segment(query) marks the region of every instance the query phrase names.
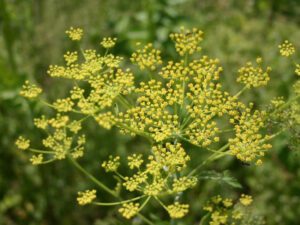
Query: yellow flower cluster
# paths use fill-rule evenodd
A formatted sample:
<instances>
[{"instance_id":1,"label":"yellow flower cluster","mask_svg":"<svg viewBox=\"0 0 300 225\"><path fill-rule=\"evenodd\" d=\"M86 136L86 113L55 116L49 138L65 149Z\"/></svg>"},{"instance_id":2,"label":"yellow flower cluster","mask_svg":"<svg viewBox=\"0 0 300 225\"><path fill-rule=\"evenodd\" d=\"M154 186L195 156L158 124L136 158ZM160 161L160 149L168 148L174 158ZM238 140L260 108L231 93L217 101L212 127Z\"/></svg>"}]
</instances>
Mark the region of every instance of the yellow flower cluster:
<instances>
[{"instance_id":1,"label":"yellow flower cluster","mask_svg":"<svg viewBox=\"0 0 300 225\"><path fill-rule=\"evenodd\" d=\"M66 31L66 33L70 39L74 41L78 41L81 40L81 39L83 35L83 30L80 28L76 28L70 27L69 30Z\"/></svg>"},{"instance_id":2,"label":"yellow flower cluster","mask_svg":"<svg viewBox=\"0 0 300 225\"><path fill-rule=\"evenodd\" d=\"M137 64L140 69L159 70L155 72L148 71L153 78L135 84L134 75L130 69L121 67L124 58L109 53L108 49L114 47L116 38L104 38L99 45L107 49L103 55L92 48L66 52L64 65L51 65L47 73L52 77L68 79L74 81L74 86L68 91L69 95L56 100L51 104L46 102L57 114L50 119L43 115L34 119L35 126L45 131L46 135L42 142L44 150L29 148L31 142L21 136L16 142L18 148L38 153L30 159L33 164L42 164L70 157L75 159L84 155L85 136L80 133L84 121L88 118L93 118L102 128L111 129L114 125L124 134L144 136L151 144L151 152L147 158L140 154L133 154L127 157L128 174L123 174L118 170L120 166L120 156L111 157L101 165L106 172L111 172L118 177L118 191L122 187L130 192L141 193L140 197L118 203L124 205L118 210L126 219L132 218L147 204L149 199L157 200L174 219L181 218L188 213L189 205L179 203L177 198L181 193L197 184L197 178L192 176L197 168L187 175L185 170L191 158L184 148L182 142L186 142L213 152L217 157L230 154L243 161L261 163L261 158L271 146L267 142L271 136L265 135L264 131L267 112L252 109L254 105L246 106L237 97L247 88L264 86L268 83L271 69L262 67L262 59L258 58L255 65L249 62L238 71L237 81L247 86L235 95L223 90L220 79L223 69L218 60L204 55L198 58L188 56L199 51L203 33L197 29L190 30L181 28L179 32L170 35L180 56L180 60L171 60L164 64L161 57L161 51L148 44L136 50L130 59L132 63ZM229 220L242 218L241 212L235 211L232 199L223 199L219 196L214 198L205 210L210 212L211 225L226 224ZM41 89L27 81L24 85L20 95L31 98L36 97L41 93ZM96 198L96 190L78 192L78 202L82 205L90 203ZM79 28L71 28L66 32L73 41L79 41L83 35L83 30ZM280 53L286 56L294 53L293 46L286 42L280 46ZM222 132L227 132L230 137L225 145L218 150L214 149L223 139ZM248 206L253 201L250 196L242 195L240 199L241 205ZM165 196L175 197L175 202L166 206L163 202ZM276 109L282 106L282 100L278 99L272 102ZM134 202L144 197L148 199L142 204ZM297 63L295 72L299 75L300 67ZM295 87L296 93L299 93L299 82ZM76 114L76 119L72 119L72 114Z\"/></svg>"},{"instance_id":3,"label":"yellow flower cluster","mask_svg":"<svg viewBox=\"0 0 300 225\"><path fill-rule=\"evenodd\" d=\"M137 168L138 170L130 176L124 176L119 172L117 170L119 166L119 157L114 158L112 157L107 161L105 161L102 165L107 172L113 172L123 180L123 185L125 189L131 192L136 191L141 192L143 195L156 198L162 194L167 195L172 195L176 193L180 193L195 186L197 182L197 177L183 177L177 178L173 176L175 172L181 171L186 165L190 158L179 143L175 144L167 143L163 145L157 145L152 147L152 155L148 156L148 161L145 165L141 155L134 154L128 157L128 165L131 170ZM180 204L176 203L165 207L172 218L182 218L188 211L188 205ZM128 215L127 209L134 207L138 210L137 204L126 204L122 209L123 217L130 218L137 213ZM168 186L171 184L172 187Z\"/></svg>"},{"instance_id":4,"label":"yellow flower cluster","mask_svg":"<svg viewBox=\"0 0 300 225\"><path fill-rule=\"evenodd\" d=\"M116 119L114 115L113 116L112 112L106 112L104 113L99 113L96 117L95 115L95 119L100 126L104 128L109 130L114 124L115 126L116 120Z\"/></svg>"},{"instance_id":5,"label":"yellow flower cluster","mask_svg":"<svg viewBox=\"0 0 300 225\"><path fill-rule=\"evenodd\" d=\"M186 29L183 27L181 27L179 32L177 33L172 33L170 34L170 38L175 42L175 46L176 50L179 54L179 55L183 56L186 54L193 54L194 52L199 51L201 50L201 46L200 48L199 44L202 40L203 33L202 31L195 28L191 29L193 30Z\"/></svg>"},{"instance_id":6,"label":"yellow flower cluster","mask_svg":"<svg viewBox=\"0 0 300 225\"><path fill-rule=\"evenodd\" d=\"M131 93L134 88L134 78L132 72L128 69L122 70L124 69L119 68L122 58L111 54L107 54L102 56L92 49L83 50L84 61L80 62L77 62L78 55L74 52L65 54L66 66L54 65L49 66L48 74L53 77L58 77L77 80L86 83L90 86L90 91L84 91L80 84L74 86L70 93L70 97L63 99L58 99L53 103L53 107L60 112L79 112L85 114L97 116L97 122L102 126L109 130L114 123L114 115L110 112L102 112L106 109L112 109L113 103L123 96ZM106 41L114 39L107 38ZM86 84L82 84L83 87Z\"/></svg>"},{"instance_id":7,"label":"yellow flower cluster","mask_svg":"<svg viewBox=\"0 0 300 225\"><path fill-rule=\"evenodd\" d=\"M181 171L182 169L186 167L187 163L190 159L190 157L188 156L180 143L175 144L167 143L166 142L165 147L161 145L157 146L153 146L152 151L153 155L155 156L155 160L170 171L171 172Z\"/></svg>"},{"instance_id":8,"label":"yellow flower cluster","mask_svg":"<svg viewBox=\"0 0 300 225\"><path fill-rule=\"evenodd\" d=\"M128 156L128 165L130 169L136 168L140 168L141 164L142 166L143 161L142 156L141 154L137 155L138 154L133 154L132 156Z\"/></svg>"},{"instance_id":9,"label":"yellow flower cluster","mask_svg":"<svg viewBox=\"0 0 300 225\"><path fill-rule=\"evenodd\" d=\"M262 64L262 60L261 58L257 58L256 62L257 64L256 68L251 62L248 62L245 66L239 69L238 74L237 82L241 83L245 85L249 88L254 87L266 86L270 79L269 74L272 68L268 67L264 70L261 65Z\"/></svg>"},{"instance_id":10,"label":"yellow flower cluster","mask_svg":"<svg viewBox=\"0 0 300 225\"><path fill-rule=\"evenodd\" d=\"M108 49L114 47L116 43L117 39L118 38L114 38L108 37L107 38L103 38L103 39L100 44L105 48Z\"/></svg>"},{"instance_id":11,"label":"yellow flower cluster","mask_svg":"<svg viewBox=\"0 0 300 225\"><path fill-rule=\"evenodd\" d=\"M149 195L157 195L164 190L168 193L169 189L165 189L169 180L175 183L173 192L180 192L188 188L192 187L196 182L196 178L184 178L180 180L173 180L171 175L177 171L181 171L185 167L187 162L190 158L179 143L175 145L166 142L165 146L160 145L152 147L152 151L153 155L150 155L148 159L150 161L145 165L144 170L141 166L143 162L139 157L135 156L135 160L133 165L133 157L128 159L128 165L133 170L134 166L139 168L138 172L130 177L125 177L125 182L122 184L130 191L134 191L138 189L143 190L144 188L144 194ZM163 180L162 177L168 178ZM186 182L185 185L181 183ZM152 178L155 177L154 181Z\"/></svg>"},{"instance_id":12,"label":"yellow flower cluster","mask_svg":"<svg viewBox=\"0 0 300 225\"><path fill-rule=\"evenodd\" d=\"M174 202L176 203L167 206L167 210L171 218L177 219L180 218L184 217L188 212L189 210L189 205L185 204L181 204L177 202Z\"/></svg>"},{"instance_id":13,"label":"yellow flower cluster","mask_svg":"<svg viewBox=\"0 0 300 225\"><path fill-rule=\"evenodd\" d=\"M189 67L185 66L185 62L182 60L178 62L170 61L169 61L167 65L163 67L159 73L159 75L168 80L174 80L187 81L192 74L190 72Z\"/></svg>"},{"instance_id":14,"label":"yellow flower cluster","mask_svg":"<svg viewBox=\"0 0 300 225\"><path fill-rule=\"evenodd\" d=\"M237 224L241 224L237 222L243 219L245 213L243 212L247 209L245 207L249 206L252 202L252 197L247 195L242 194L239 200L242 204L242 205L237 204L239 203L234 204L232 199L228 198L223 198L220 196L215 196L211 198L211 200L202 208L206 211L210 213L208 215L209 217L209 225L218 225Z\"/></svg>"},{"instance_id":15,"label":"yellow flower cluster","mask_svg":"<svg viewBox=\"0 0 300 225\"><path fill-rule=\"evenodd\" d=\"M25 150L29 148L30 146L30 140L26 139L22 136L18 137L18 138L15 143L18 148L22 150Z\"/></svg>"},{"instance_id":16,"label":"yellow flower cluster","mask_svg":"<svg viewBox=\"0 0 300 225\"><path fill-rule=\"evenodd\" d=\"M64 56L64 58L66 62L66 63L68 66L77 61L78 59L78 53L77 51L73 52L67 51L67 52Z\"/></svg>"},{"instance_id":17,"label":"yellow flower cluster","mask_svg":"<svg viewBox=\"0 0 300 225\"><path fill-rule=\"evenodd\" d=\"M137 214L139 210L139 205L140 207L139 203L134 203L130 202L132 203L127 203L123 204L121 208L120 207L119 211L122 215L124 217L127 219L129 219L136 215Z\"/></svg>"},{"instance_id":18,"label":"yellow flower cluster","mask_svg":"<svg viewBox=\"0 0 300 225\"><path fill-rule=\"evenodd\" d=\"M284 97L276 97L278 98L273 98L275 99L271 100L271 104L276 108L277 108L284 104L285 102L283 98Z\"/></svg>"},{"instance_id":19,"label":"yellow flower cluster","mask_svg":"<svg viewBox=\"0 0 300 225\"><path fill-rule=\"evenodd\" d=\"M53 104L53 105L58 112L68 112L72 111L72 106L73 108L74 104L71 99L72 98L68 98L64 99L57 99Z\"/></svg>"},{"instance_id":20,"label":"yellow flower cluster","mask_svg":"<svg viewBox=\"0 0 300 225\"><path fill-rule=\"evenodd\" d=\"M107 172L112 172L117 171L117 170L120 165L120 157L118 156L114 158L111 156L109 156L109 160L108 161L104 161L102 164L102 166L105 170Z\"/></svg>"},{"instance_id":21,"label":"yellow flower cluster","mask_svg":"<svg viewBox=\"0 0 300 225\"><path fill-rule=\"evenodd\" d=\"M41 95L42 89L38 87L34 84L30 84L29 81L25 81L25 83L22 87L22 90L20 91L20 95L27 98L36 98L40 93Z\"/></svg>"},{"instance_id":22,"label":"yellow flower cluster","mask_svg":"<svg viewBox=\"0 0 300 225\"><path fill-rule=\"evenodd\" d=\"M180 192L182 192L189 188L193 188L192 187L196 186L197 182L197 178L193 177L189 178L190 177L181 177L178 179L174 179L172 186L173 191L177 193Z\"/></svg>"},{"instance_id":23,"label":"yellow flower cluster","mask_svg":"<svg viewBox=\"0 0 300 225\"><path fill-rule=\"evenodd\" d=\"M300 75L300 64L296 64L295 74L296 73L299 77Z\"/></svg>"},{"instance_id":24,"label":"yellow flower cluster","mask_svg":"<svg viewBox=\"0 0 300 225\"><path fill-rule=\"evenodd\" d=\"M92 189L94 190L87 190L83 192L78 192L78 194L77 201L79 205L85 205L91 203L96 197L96 190Z\"/></svg>"},{"instance_id":25,"label":"yellow flower cluster","mask_svg":"<svg viewBox=\"0 0 300 225\"><path fill-rule=\"evenodd\" d=\"M76 120L70 121L69 117L65 115L57 114L55 117L47 119L44 115L42 117L34 119L34 123L36 127L41 129L45 131L48 136L41 141L46 150L41 150L42 154L41 155L45 154L51 157L51 161L65 159L67 155L69 155L74 158L82 157L84 152L85 136L83 135L78 136L77 134L81 129L81 122Z\"/></svg>"},{"instance_id":26,"label":"yellow flower cluster","mask_svg":"<svg viewBox=\"0 0 300 225\"><path fill-rule=\"evenodd\" d=\"M296 81L296 82L293 86L294 92L298 95L300 95L300 80Z\"/></svg>"},{"instance_id":27,"label":"yellow flower cluster","mask_svg":"<svg viewBox=\"0 0 300 225\"><path fill-rule=\"evenodd\" d=\"M283 43L278 46L280 53L283 56L288 57L294 54L295 52L295 48L292 43L291 43L287 40L286 39Z\"/></svg>"},{"instance_id":28,"label":"yellow flower cluster","mask_svg":"<svg viewBox=\"0 0 300 225\"><path fill-rule=\"evenodd\" d=\"M221 86L218 82L222 68L218 64L218 60L209 58L206 55L199 60L193 60L186 66L182 60L178 63L174 62L169 62L159 73L163 78L167 79L167 84L153 79L147 82L141 82L139 87L135 88L135 92L138 96L135 106L131 107L127 110L118 114L118 122L122 123L131 128L123 131L129 133L137 133L148 134L156 142L160 142L171 138L182 137L189 139L192 143L206 146L219 141L219 137L216 136L219 130L215 121L216 117L221 117L225 114L233 115L235 113L236 99L228 93L221 90ZM181 119L182 114L185 114L185 118ZM190 104L183 104L186 102Z\"/></svg>"},{"instance_id":29,"label":"yellow flower cluster","mask_svg":"<svg viewBox=\"0 0 300 225\"><path fill-rule=\"evenodd\" d=\"M37 154L39 155L33 155L30 159L30 163L31 161L32 165L37 165L42 164L43 160L43 155L41 154Z\"/></svg>"},{"instance_id":30,"label":"yellow flower cluster","mask_svg":"<svg viewBox=\"0 0 300 225\"><path fill-rule=\"evenodd\" d=\"M230 149L230 153L234 155L242 161L246 162L250 162L254 161L258 164L261 164L261 159L265 154L266 151L272 147L270 144L266 143L269 139L269 135L263 135L259 132L265 126L264 122L265 120L266 112L264 111L255 110L252 114L250 109L254 106L251 103L249 107L246 107L244 104L241 108L242 112L238 115L234 117L233 123L235 123L234 129L235 131L235 137L229 139Z\"/></svg>"},{"instance_id":31,"label":"yellow flower cluster","mask_svg":"<svg viewBox=\"0 0 300 225\"><path fill-rule=\"evenodd\" d=\"M241 203L242 204L245 206L247 206L251 204L253 200L252 198L253 197L248 195L242 194L239 200Z\"/></svg>"},{"instance_id":32,"label":"yellow flower cluster","mask_svg":"<svg viewBox=\"0 0 300 225\"><path fill-rule=\"evenodd\" d=\"M162 64L162 60L160 54L161 54L160 50L155 49L151 43L148 44L142 48L138 49L132 54L131 58L130 58L132 62L137 64L141 70L147 69L154 70L160 65Z\"/></svg>"}]
</instances>

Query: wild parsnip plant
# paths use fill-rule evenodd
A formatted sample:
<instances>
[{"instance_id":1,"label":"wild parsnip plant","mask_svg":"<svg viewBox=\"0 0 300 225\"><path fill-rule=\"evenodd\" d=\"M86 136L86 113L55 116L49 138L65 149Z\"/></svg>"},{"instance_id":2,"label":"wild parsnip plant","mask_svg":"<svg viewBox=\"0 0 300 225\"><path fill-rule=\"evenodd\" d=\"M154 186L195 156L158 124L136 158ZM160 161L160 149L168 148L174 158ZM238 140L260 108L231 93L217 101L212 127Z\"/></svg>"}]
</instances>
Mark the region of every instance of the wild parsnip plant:
<instances>
[{"instance_id":1,"label":"wild parsnip plant","mask_svg":"<svg viewBox=\"0 0 300 225\"><path fill-rule=\"evenodd\" d=\"M77 202L81 205L92 204L102 206L110 206L119 205L119 213L128 220L138 216L147 224L154 224L140 213L151 201L155 201L166 210L173 221L187 215L189 211L189 203L184 201L182 193L192 188L197 188L197 175L206 165L224 157L234 157L248 164L261 165L265 155L272 147L270 141L281 133L292 127L300 124L299 114L300 84L299 79L294 86L294 96L287 100L280 98L270 100L270 106L258 106L253 103L245 103L240 100L240 96L251 89L266 86L270 79L272 71L270 67L265 66L262 58L258 57L255 62L248 62L236 72L236 81L241 84L241 89L237 94L225 91L220 81L223 69L218 60L202 54L200 44L203 38L203 32L197 29L188 29L182 28L177 32L170 35L180 59L164 62L160 50L155 48L151 43L144 45L137 43L137 50L132 55L130 59L147 77L140 83L135 82L135 72L128 68L123 68L123 58L109 53L118 39L109 37L102 40L100 44L105 50L105 54L100 54L94 49L84 49L80 47L75 51L69 51L64 55L65 65L50 65L48 72L50 77L70 80L74 86L69 90L69 95L48 103L40 97L42 89L27 81L20 92L21 95L32 100L40 101L53 110L54 114L51 118L44 116L34 119L34 125L45 132L46 137L42 141L43 149L37 149L32 146L29 140L22 136L17 139L16 144L19 149L33 153L30 160L34 166L68 158L81 171L101 188L117 200L113 202L101 202L96 190L86 190L78 192ZM104 129L118 128L124 135L141 136L152 146L147 155L137 154L127 155L127 171L120 170L121 162L126 161L117 155L112 155L107 159L103 159L100 165L106 172L118 177L117 188L107 186L104 181L99 180L84 169L77 160L84 155L86 138L84 134L83 123L91 118ZM252 197L243 194L238 201L217 196L202 208L209 213L205 217L210 225L239 224L252 201ZM188 165L191 160L189 150L183 147L186 142L198 147L200 151L207 151L211 153L208 158L203 159L196 168L189 169ZM292 61L295 65L295 74L300 76L300 65L293 62L295 47L286 40L279 47L279 53ZM83 29L71 27L66 33L73 42L80 42L83 36ZM126 192L132 192L136 197L126 199Z\"/></svg>"}]
</instances>

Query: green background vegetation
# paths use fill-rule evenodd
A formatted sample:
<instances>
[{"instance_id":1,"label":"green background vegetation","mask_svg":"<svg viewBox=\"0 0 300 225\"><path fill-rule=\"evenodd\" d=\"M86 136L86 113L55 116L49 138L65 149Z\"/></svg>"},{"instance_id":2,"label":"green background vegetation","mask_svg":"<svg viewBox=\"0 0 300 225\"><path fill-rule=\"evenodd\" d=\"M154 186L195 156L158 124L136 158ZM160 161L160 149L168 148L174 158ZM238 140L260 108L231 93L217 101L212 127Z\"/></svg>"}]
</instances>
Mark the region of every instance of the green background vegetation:
<instances>
[{"instance_id":1,"label":"green background vegetation","mask_svg":"<svg viewBox=\"0 0 300 225\"><path fill-rule=\"evenodd\" d=\"M288 61L278 57L277 45L287 38L300 50L300 0L215 0L147 0L140 1L118 0L0 0L0 225L25 225L76 224L85 225L132 224L123 220L117 215L115 208L102 208L91 206L81 207L76 204L76 191L94 187L92 183L85 178L66 161L38 167L31 166L28 162L28 155L16 150L13 143L17 136L24 133L33 140L40 140L41 134L33 128L32 118L46 111L40 104L28 102L18 96L18 91L26 79L36 81L45 91L49 100L64 95L66 83L47 77L46 71L49 64L59 64L62 60L62 55L71 45L63 32L71 26L81 26L85 31L84 46L98 46L101 37L110 36L118 37L118 43L113 53L129 56L133 50L135 41L152 42L164 49L163 54L168 58L176 56L167 35L181 26L201 28L204 32L203 53L220 59L224 68L223 79L227 89L234 93L242 87L234 82L237 69L247 61L262 56L267 64L274 68L269 86L251 91L245 101L253 100L257 103L264 103L271 98L281 95L288 97L295 77ZM200 205L211 196L221 193L230 197L245 192L254 196L255 202L252 210L259 217L263 217L268 225L298 225L300 220L300 162L299 149L291 150L287 142L289 134L277 138L263 165L259 167L245 165L230 157L211 165L203 175L197 187L186 198L191 202L191 214L178 224L185 225L198 224L203 213ZM146 147L143 139L121 136L116 130L106 131L91 122L86 126L88 140L87 153L80 161L88 170L109 184L114 180L100 169L100 162L109 154L118 154L124 157L129 153L143 151ZM154 205L146 213L158 224L169 224L160 218L167 218L164 211ZM243 186L242 190L228 185L228 173L223 174L224 169L228 169L231 176L236 177ZM187 146L193 157L193 165L201 161L205 154L200 150ZM100 192L101 199L111 201L109 197ZM256 224L257 220L248 224ZM134 224L140 224L137 219Z\"/></svg>"}]
</instances>

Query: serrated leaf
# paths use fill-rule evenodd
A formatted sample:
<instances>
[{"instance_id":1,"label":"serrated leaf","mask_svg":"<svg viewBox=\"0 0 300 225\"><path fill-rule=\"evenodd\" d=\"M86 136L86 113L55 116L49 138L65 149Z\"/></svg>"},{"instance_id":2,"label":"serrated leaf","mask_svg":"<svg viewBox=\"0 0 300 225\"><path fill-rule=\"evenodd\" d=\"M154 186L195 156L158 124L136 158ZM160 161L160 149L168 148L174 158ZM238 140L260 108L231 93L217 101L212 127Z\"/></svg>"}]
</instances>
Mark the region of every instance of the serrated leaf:
<instances>
[{"instance_id":1,"label":"serrated leaf","mask_svg":"<svg viewBox=\"0 0 300 225\"><path fill-rule=\"evenodd\" d=\"M236 178L231 176L229 172L230 171L225 171L222 173L221 173L214 171L203 171L198 177L199 180L213 180L221 183L225 183L235 188L242 188L242 185L238 182Z\"/></svg>"}]
</instances>

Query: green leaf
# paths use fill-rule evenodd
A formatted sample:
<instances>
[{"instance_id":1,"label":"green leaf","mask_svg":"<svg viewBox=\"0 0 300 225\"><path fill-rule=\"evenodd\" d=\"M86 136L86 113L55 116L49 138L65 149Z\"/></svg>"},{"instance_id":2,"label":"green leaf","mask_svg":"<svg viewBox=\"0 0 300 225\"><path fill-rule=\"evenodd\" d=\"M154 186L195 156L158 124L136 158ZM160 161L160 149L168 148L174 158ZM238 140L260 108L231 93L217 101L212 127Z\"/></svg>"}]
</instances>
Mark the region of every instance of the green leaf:
<instances>
[{"instance_id":1,"label":"green leaf","mask_svg":"<svg viewBox=\"0 0 300 225\"><path fill-rule=\"evenodd\" d=\"M201 173L198 178L200 180L211 180L216 181L220 183L224 183L229 185L235 188L242 188L242 185L238 182L236 178L231 176L229 172L230 171L225 171L222 173L221 173L214 171L205 171Z\"/></svg>"}]
</instances>

